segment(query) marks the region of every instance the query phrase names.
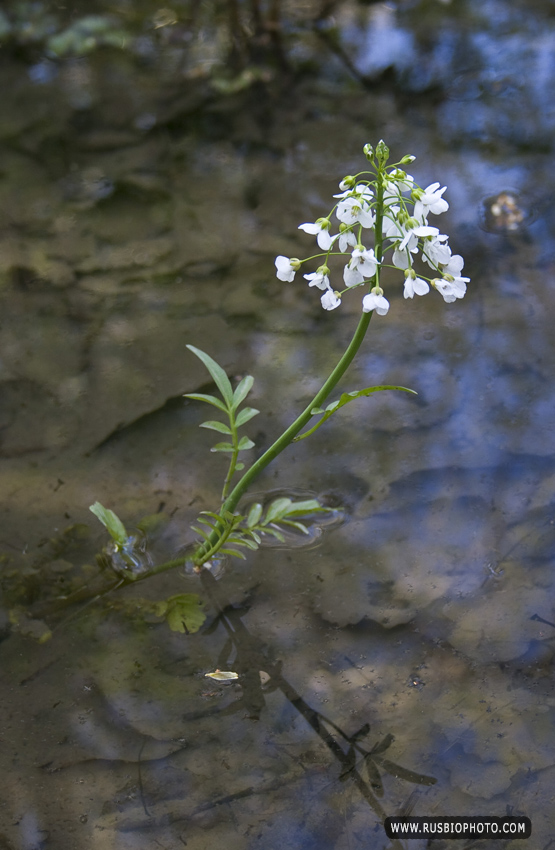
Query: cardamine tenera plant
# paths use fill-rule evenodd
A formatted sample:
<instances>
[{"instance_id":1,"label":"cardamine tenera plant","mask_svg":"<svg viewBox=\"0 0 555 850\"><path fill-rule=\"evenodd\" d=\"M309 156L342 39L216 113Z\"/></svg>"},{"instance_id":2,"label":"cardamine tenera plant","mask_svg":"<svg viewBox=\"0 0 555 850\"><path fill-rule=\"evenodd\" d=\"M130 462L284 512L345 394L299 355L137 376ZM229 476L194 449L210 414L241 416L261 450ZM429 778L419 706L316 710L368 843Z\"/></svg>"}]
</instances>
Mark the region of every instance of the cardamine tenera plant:
<instances>
[{"instance_id":1,"label":"cardamine tenera plant","mask_svg":"<svg viewBox=\"0 0 555 850\"><path fill-rule=\"evenodd\" d=\"M339 184L340 191L329 213L313 222L301 224L300 229L315 237L320 252L303 259L278 256L275 261L277 277L284 282L293 282L298 271L317 267L303 274L309 286L320 290L322 308L328 312L339 308L344 298L357 291L361 297L361 315L350 342L329 376L298 417L248 469L243 454L254 447L253 440L239 432L260 411L244 405L255 379L247 374L234 389L224 370L206 353L188 344L187 348L204 363L220 395L189 393L186 397L208 404L219 418L207 420L200 425L223 436L210 450L230 457L219 504L211 511L202 511L193 529L198 543L182 556L157 566L151 563L140 537L130 536L117 516L97 502L90 509L107 528L112 540L105 550L105 560L120 578L119 587L185 564L192 573L212 567L217 559L226 556L245 557L244 550L256 550L269 536L284 542L284 531L308 532L306 520L329 510L315 499L296 501L281 496L266 504L255 502L244 514L237 511L238 504L256 477L292 443L310 436L345 405L377 391L395 389L413 392L403 387L376 386L348 392L324 406L328 398L352 362L364 340L373 312L385 317L391 307L382 288L382 268L398 269L406 300L435 290L449 303L464 296L469 278L462 277L463 258L451 252L447 237L427 221L429 216L441 214L449 208L438 182L422 189L404 169L416 159L408 154L397 163L389 163L389 149L382 140L374 149L369 143L364 148L369 170L345 177ZM198 629L198 596L183 593L157 604L156 613L167 618L171 628L190 632ZM342 279L335 268L343 262ZM194 603L197 609L196 619L190 606ZM420 260L420 271L415 270L415 261Z\"/></svg>"}]
</instances>

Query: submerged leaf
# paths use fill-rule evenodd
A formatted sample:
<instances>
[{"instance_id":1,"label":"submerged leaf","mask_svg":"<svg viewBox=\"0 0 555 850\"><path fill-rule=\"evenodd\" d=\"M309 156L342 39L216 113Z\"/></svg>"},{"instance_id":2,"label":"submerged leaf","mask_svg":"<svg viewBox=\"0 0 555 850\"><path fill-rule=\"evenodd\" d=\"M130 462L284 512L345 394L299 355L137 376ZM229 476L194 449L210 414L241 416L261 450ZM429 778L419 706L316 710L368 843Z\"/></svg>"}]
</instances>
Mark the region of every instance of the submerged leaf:
<instances>
[{"instance_id":1,"label":"submerged leaf","mask_svg":"<svg viewBox=\"0 0 555 850\"><path fill-rule=\"evenodd\" d=\"M202 609L203 603L198 594L179 594L169 598L161 603L157 612L160 617L164 615L172 631L191 634L197 632L203 624L207 616Z\"/></svg>"}]
</instances>

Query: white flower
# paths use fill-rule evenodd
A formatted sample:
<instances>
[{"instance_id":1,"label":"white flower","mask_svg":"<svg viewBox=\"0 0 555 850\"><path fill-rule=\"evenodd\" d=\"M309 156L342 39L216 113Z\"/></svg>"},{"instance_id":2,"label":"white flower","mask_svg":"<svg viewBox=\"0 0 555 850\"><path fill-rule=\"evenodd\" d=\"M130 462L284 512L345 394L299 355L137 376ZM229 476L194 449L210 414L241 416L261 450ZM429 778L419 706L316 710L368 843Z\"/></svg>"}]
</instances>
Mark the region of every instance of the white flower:
<instances>
[{"instance_id":1,"label":"white flower","mask_svg":"<svg viewBox=\"0 0 555 850\"><path fill-rule=\"evenodd\" d=\"M344 282L349 287L359 284L366 278L371 277L376 273L378 263L375 257L373 249L367 250L360 246L352 250L351 259L344 269Z\"/></svg>"},{"instance_id":2,"label":"white flower","mask_svg":"<svg viewBox=\"0 0 555 850\"><path fill-rule=\"evenodd\" d=\"M327 251L331 247L333 240L329 232L331 224L329 220L324 218L319 218L315 223L306 223L299 225L299 229L301 229L307 233L314 235L317 235L317 244L323 251Z\"/></svg>"},{"instance_id":3,"label":"white flower","mask_svg":"<svg viewBox=\"0 0 555 850\"><path fill-rule=\"evenodd\" d=\"M350 226L356 223L360 223L364 228L371 228L374 223L374 215L370 207L368 202L372 195L369 190L362 193L350 193L339 202L337 206L336 213L337 218L342 222Z\"/></svg>"},{"instance_id":4,"label":"white flower","mask_svg":"<svg viewBox=\"0 0 555 850\"><path fill-rule=\"evenodd\" d=\"M445 302L450 303L454 302L456 299L460 299L464 297L467 288L466 285L470 279L461 277L448 277L452 279L436 279L431 283L440 293L444 299Z\"/></svg>"},{"instance_id":5,"label":"white flower","mask_svg":"<svg viewBox=\"0 0 555 850\"><path fill-rule=\"evenodd\" d=\"M456 278L459 277L461 271L464 265L464 261L461 255L453 255L449 257L448 261L443 261L444 265L443 272Z\"/></svg>"},{"instance_id":6,"label":"white flower","mask_svg":"<svg viewBox=\"0 0 555 850\"><path fill-rule=\"evenodd\" d=\"M403 250L414 237L422 238L439 235L439 231L437 228L424 225L413 226L413 219L408 220L405 235L399 246L399 250Z\"/></svg>"},{"instance_id":7,"label":"white flower","mask_svg":"<svg viewBox=\"0 0 555 850\"><path fill-rule=\"evenodd\" d=\"M398 169L393 170L395 171L389 172L388 176L390 179L385 183L384 199L397 196L404 192L412 191L414 187L414 178L410 175Z\"/></svg>"},{"instance_id":8,"label":"white flower","mask_svg":"<svg viewBox=\"0 0 555 850\"><path fill-rule=\"evenodd\" d=\"M338 307L341 303L341 299L330 287L321 297L321 301L322 307L326 310L332 310Z\"/></svg>"},{"instance_id":9,"label":"white flower","mask_svg":"<svg viewBox=\"0 0 555 850\"><path fill-rule=\"evenodd\" d=\"M449 263L451 256L451 249L446 243L448 238L447 235L440 234L434 237L426 239L423 243L422 250L423 258L432 268Z\"/></svg>"},{"instance_id":10,"label":"white flower","mask_svg":"<svg viewBox=\"0 0 555 850\"><path fill-rule=\"evenodd\" d=\"M276 275L281 281L293 281L296 272L300 267L301 261L295 258L290 259L281 255L275 259Z\"/></svg>"},{"instance_id":11,"label":"white flower","mask_svg":"<svg viewBox=\"0 0 555 850\"><path fill-rule=\"evenodd\" d=\"M354 188L347 188L346 179L339 184L340 188L346 190L332 196L334 197L344 199L350 196L358 195L364 200L369 201L373 196L373 191L365 184L359 184Z\"/></svg>"},{"instance_id":12,"label":"white flower","mask_svg":"<svg viewBox=\"0 0 555 850\"><path fill-rule=\"evenodd\" d=\"M322 290L325 290L330 288L328 273L329 275L329 269L324 266L318 269L317 272L303 275L309 282L309 286L315 286Z\"/></svg>"},{"instance_id":13,"label":"white flower","mask_svg":"<svg viewBox=\"0 0 555 850\"><path fill-rule=\"evenodd\" d=\"M363 297L363 312L368 312L375 310L378 315L386 315L389 309L389 303L380 291L380 293L373 291Z\"/></svg>"},{"instance_id":14,"label":"white flower","mask_svg":"<svg viewBox=\"0 0 555 850\"><path fill-rule=\"evenodd\" d=\"M427 282L420 278L416 277L416 273L411 269L405 273L406 277L404 287L404 299L413 298L415 294L421 296L427 294L429 291L429 286Z\"/></svg>"},{"instance_id":15,"label":"white flower","mask_svg":"<svg viewBox=\"0 0 555 850\"><path fill-rule=\"evenodd\" d=\"M407 247L402 251L396 246L392 255L392 262L395 267L401 269L408 269L411 265L410 253L417 253L417 247Z\"/></svg>"},{"instance_id":16,"label":"white flower","mask_svg":"<svg viewBox=\"0 0 555 850\"><path fill-rule=\"evenodd\" d=\"M340 225L340 229L339 235L333 238L338 239L339 251L344 254L349 246L356 247L357 243L357 239L353 231L349 229L344 224Z\"/></svg>"},{"instance_id":17,"label":"white flower","mask_svg":"<svg viewBox=\"0 0 555 850\"><path fill-rule=\"evenodd\" d=\"M424 221L429 212L435 215L445 212L449 208L449 204L442 197L446 187L439 189L439 181L429 185L425 190L416 190L417 199L414 208L414 216Z\"/></svg>"}]
</instances>

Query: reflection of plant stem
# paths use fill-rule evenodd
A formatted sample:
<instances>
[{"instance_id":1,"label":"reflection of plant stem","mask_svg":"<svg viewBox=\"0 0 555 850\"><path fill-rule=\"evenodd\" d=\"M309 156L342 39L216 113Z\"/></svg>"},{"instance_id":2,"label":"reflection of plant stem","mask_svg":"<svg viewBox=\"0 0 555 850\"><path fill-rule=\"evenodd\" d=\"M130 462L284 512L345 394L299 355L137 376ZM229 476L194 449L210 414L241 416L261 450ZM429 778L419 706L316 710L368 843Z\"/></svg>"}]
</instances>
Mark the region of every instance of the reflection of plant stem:
<instances>
[{"instance_id":1,"label":"reflection of plant stem","mask_svg":"<svg viewBox=\"0 0 555 850\"><path fill-rule=\"evenodd\" d=\"M354 783L360 793L379 818L383 821L387 815L368 785L351 761L348 754L342 748L323 723L327 723L338 732L346 740L350 740L336 725L310 706L283 676L278 666L269 661L259 648L257 643L243 623L238 612L230 608L228 601L221 598L221 591L215 579L209 571L204 570L201 574L203 587L212 604L219 613L220 620L236 650L237 654L235 665L244 658L245 669L261 669L270 676L272 685L281 691L285 697L304 718L342 767L341 775ZM402 845L394 839L390 846L396 850L402 850Z\"/></svg>"}]
</instances>

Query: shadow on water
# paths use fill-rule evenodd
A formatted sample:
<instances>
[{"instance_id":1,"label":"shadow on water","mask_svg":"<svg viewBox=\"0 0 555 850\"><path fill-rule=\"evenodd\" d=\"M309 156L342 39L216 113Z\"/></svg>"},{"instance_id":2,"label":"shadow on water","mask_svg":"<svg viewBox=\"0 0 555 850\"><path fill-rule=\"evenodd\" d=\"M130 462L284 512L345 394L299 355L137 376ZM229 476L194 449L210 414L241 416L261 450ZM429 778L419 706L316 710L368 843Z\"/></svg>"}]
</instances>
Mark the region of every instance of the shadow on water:
<instances>
[{"instance_id":1,"label":"shadow on water","mask_svg":"<svg viewBox=\"0 0 555 850\"><path fill-rule=\"evenodd\" d=\"M555 79L555 19L544 3L462 2L225 3L115 4L6 3L0 12L3 100L0 122L0 402L2 659L0 847L10 850L173 847L401 849L385 837L382 822L386 815L527 815L532 819L534 848L549 849L555 829L552 808L555 614L553 605L554 479L552 138ZM344 409L310 440L294 444L255 486L265 493L323 493L347 515L302 547L265 548L217 577L173 572L127 585L98 554L105 543L87 508L98 499L118 512L154 563L174 557L194 540L188 525L219 496L223 468L200 424L203 412L182 394L213 391L185 343L207 349L235 380L254 374L253 404L262 411L252 432L255 457L286 427L336 361L358 318L357 298L332 314L322 312L313 289L274 278L275 255L305 256L307 241L296 225L325 214L340 178L359 170L362 145L384 137L396 155L417 154L412 173L422 186L441 179L450 204L444 225L473 282L463 303L404 302L394 276L384 279L392 310L372 331L340 391L381 383L413 387L419 396L380 394ZM185 596L196 615L190 633L170 631L157 606L160 600ZM460 839L452 848L489 847L493 842ZM223 683L206 677L218 668L239 676ZM509 838L494 842L500 850L517 845Z\"/></svg>"}]
</instances>

